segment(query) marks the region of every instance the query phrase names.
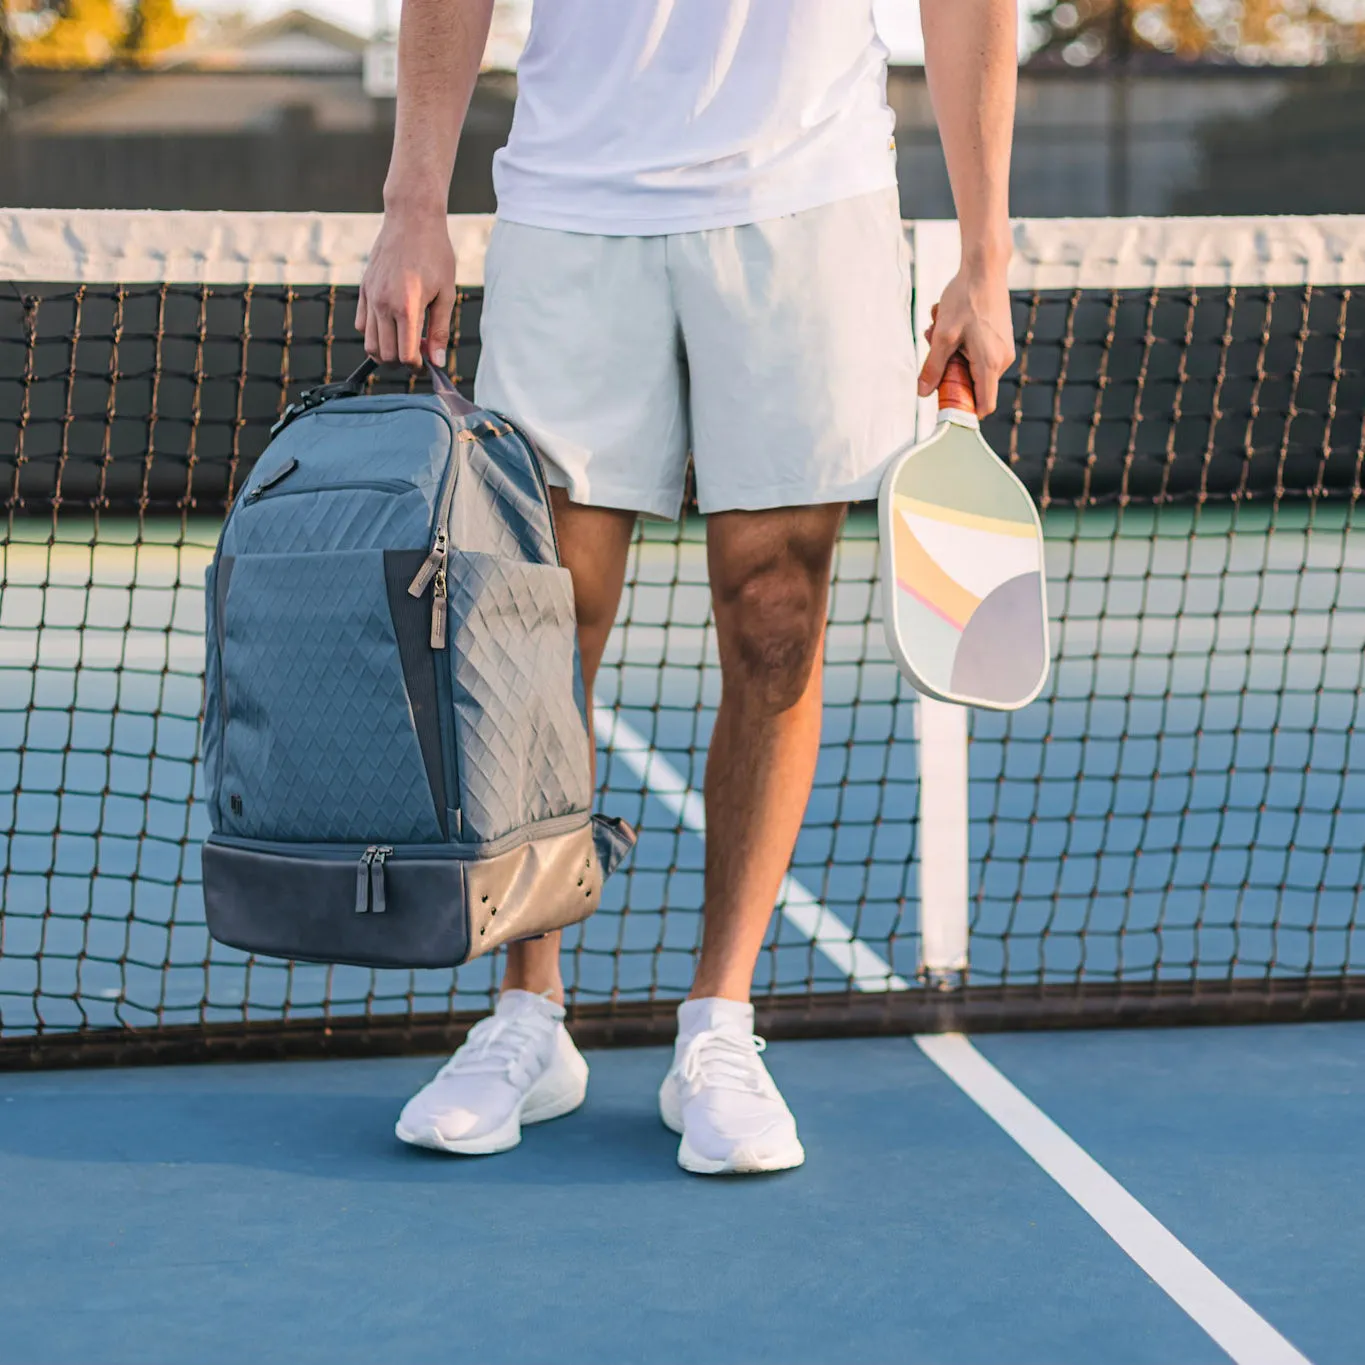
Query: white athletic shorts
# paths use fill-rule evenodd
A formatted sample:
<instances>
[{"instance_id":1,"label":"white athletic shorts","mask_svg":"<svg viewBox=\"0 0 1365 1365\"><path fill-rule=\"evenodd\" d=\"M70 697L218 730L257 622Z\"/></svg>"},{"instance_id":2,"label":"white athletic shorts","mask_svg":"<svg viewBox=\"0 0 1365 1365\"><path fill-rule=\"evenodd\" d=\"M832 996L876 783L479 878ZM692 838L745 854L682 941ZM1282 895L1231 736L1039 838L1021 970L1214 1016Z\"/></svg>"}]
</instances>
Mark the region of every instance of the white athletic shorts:
<instances>
[{"instance_id":1,"label":"white athletic shorts","mask_svg":"<svg viewBox=\"0 0 1365 1365\"><path fill-rule=\"evenodd\" d=\"M887 462L912 439L917 398L908 252L894 188L751 225L655 236L602 236L497 222L488 247L476 392L479 405L507 415L534 438L547 462L546 476L578 503L676 518L681 510L689 451L693 457L699 506L703 512L795 506L875 498Z\"/></svg>"}]
</instances>

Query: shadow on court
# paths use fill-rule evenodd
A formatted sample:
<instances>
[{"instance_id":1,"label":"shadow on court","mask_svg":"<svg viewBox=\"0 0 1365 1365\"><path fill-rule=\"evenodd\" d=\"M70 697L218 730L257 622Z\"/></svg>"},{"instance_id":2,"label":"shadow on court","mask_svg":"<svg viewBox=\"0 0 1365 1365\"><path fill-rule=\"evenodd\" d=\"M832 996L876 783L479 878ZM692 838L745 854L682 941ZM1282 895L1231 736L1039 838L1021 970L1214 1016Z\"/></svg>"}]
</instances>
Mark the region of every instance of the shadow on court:
<instances>
[{"instance_id":1,"label":"shadow on court","mask_svg":"<svg viewBox=\"0 0 1365 1365\"><path fill-rule=\"evenodd\" d=\"M809 1160L803 1169L762 1180L688 1177L675 1166L676 1138L659 1124L654 1097L669 1055L666 1049L593 1053L589 1103L577 1114L529 1130L519 1149L494 1158L461 1160L407 1150L391 1134L404 1098L436 1068L432 1059L0 1075L0 1265L0 1364L210 1364L253 1359L327 1363L414 1358L496 1365L724 1362L1097 1362L1212 1365L1219 1351L996 1127L922 1057L908 1038L773 1044L770 1064L798 1116Z\"/></svg>"},{"instance_id":2,"label":"shadow on court","mask_svg":"<svg viewBox=\"0 0 1365 1365\"><path fill-rule=\"evenodd\" d=\"M45 1115L41 1126L7 1125L0 1131L0 1151L47 1161L113 1164L130 1167L226 1167L277 1172L291 1177L385 1184L477 1185L594 1184L626 1185L675 1179L673 1156L677 1141L652 1115L593 1100L571 1119L528 1128L521 1148L500 1158L461 1159L404 1146L393 1134L394 1122L406 1096L404 1091L338 1094L205 1086L214 1073L181 1074L164 1092L138 1086L132 1093L45 1093L40 1100Z\"/></svg>"}]
</instances>

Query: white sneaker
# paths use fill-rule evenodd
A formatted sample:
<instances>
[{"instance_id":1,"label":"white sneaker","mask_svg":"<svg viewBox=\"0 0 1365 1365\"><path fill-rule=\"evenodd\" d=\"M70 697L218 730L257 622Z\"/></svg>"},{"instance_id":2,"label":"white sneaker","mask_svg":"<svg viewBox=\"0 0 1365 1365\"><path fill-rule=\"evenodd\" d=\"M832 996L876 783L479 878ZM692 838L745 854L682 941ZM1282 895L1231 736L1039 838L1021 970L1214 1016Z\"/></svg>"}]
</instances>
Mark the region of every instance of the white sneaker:
<instances>
[{"instance_id":1,"label":"white sneaker","mask_svg":"<svg viewBox=\"0 0 1365 1365\"><path fill-rule=\"evenodd\" d=\"M792 1115L760 1057L766 1043L753 1035L754 1013L752 1005L716 998L684 1002L679 1008L679 1032L672 1065L659 1091L660 1113L665 1125L681 1135L677 1160L683 1169L700 1174L773 1172L802 1165L805 1157Z\"/></svg>"},{"instance_id":2,"label":"white sneaker","mask_svg":"<svg viewBox=\"0 0 1365 1365\"><path fill-rule=\"evenodd\" d=\"M403 1142L451 1153L479 1156L509 1150L521 1141L521 1125L566 1115L583 1103L589 1068L563 1026L564 1009L541 996L520 989L504 991L492 1015L474 1024L465 1042L427 1085L406 1103L394 1130Z\"/></svg>"}]
</instances>

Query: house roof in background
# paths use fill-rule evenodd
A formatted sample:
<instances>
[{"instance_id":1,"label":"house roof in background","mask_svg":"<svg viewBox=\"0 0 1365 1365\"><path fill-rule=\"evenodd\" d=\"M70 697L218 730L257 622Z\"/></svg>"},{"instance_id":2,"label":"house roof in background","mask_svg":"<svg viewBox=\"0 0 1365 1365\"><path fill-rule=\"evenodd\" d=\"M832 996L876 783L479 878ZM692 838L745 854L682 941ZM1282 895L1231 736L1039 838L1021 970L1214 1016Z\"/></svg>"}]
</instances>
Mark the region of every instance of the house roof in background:
<instances>
[{"instance_id":1,"label":"house roof in background","mask_svg":"<svg viewBox=\"0 0 1365 1365\"><path fill-rule=\"evenodd\" d=\"M267 71L312 72L359 72L367 40L363 36L303 9L294 9L261 23L238 27L223 24L213 28L201 39L169 52L159 65L166 70Z\"/></svg>"},{"instance_id":2,"label":"house roof in background","mask_svg":"<svg viewBox=\"0 0 1365 1365\"><path fill-rule=\"evenodd\" d=\"M376 112L360 81L366 38L307 11L295 9L260 23L221 23L207 29L194 41L166 54L155 68L140 71L110 70L83 73L78 82L60 81L36 87L12 114L14 129L46 134L89 134L111 136L165 132L232 133L269 129L299 118L323 130L346 131L372 127Z\"/></svg>"},{"instance_id":3,"label":"house roof in background","mask_svg":"<svg viewBox=\"0 0 1365 1365\"><path fill-rule=\"evenodd\" d=\"M115 72L88 79L78 89L57 94L16 110L10 119L16 133L116 136L170 132L224 134L269 130L298 117L325 131L356 131L374 126L374 104L363 92L358 73L193 70L181 69L151 73Z\"/></svg>"}]
</instances>

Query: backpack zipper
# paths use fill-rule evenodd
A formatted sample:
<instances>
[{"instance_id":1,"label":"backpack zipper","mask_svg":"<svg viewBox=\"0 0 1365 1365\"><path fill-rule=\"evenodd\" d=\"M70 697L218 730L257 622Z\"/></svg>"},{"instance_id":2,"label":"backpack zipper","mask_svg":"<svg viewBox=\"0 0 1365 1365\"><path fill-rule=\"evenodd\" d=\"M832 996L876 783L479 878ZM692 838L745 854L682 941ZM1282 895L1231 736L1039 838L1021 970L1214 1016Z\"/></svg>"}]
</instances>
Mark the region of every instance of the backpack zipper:
<instances>
[{"instance_id":1,"label":"backpack zipper","mask_svg":"<svg viewBox=\"0 0 1365 1365\"><path fill-rule=\"evenodd\" d=\"M445 649L447 641L448 599L446 573L448 555L447 527L458 475L457 463L452 454L452 466L438 506L432 548L407 590L412 597L420 599L429 585L434 585L432 608L430 643L434 650ZM490 439L512 438L520 442L525 450L542 493L544 504L550 517L551 540L557 566L562 566L548 488L538 454L523 435L511 424L502 429L486 422L474 429L463 429L456 434L457 440L473 442L482 437Z\"/></svg>"},{"instance_id":2,"label":"backpack zipper","mask_svg":"<svg viewBox=\"0 0 1365 1365\"><path fill-rule=\"evenodd\" d=\"M448 527L459 471L457 448L452 446L451 461L434 520L432 548L406 590L414 598L421 598L430 585L433 590L429 644L434 651L445 650L448 642ZM526 438L510 423L501 428L486 420L474 428L464 428L455 433L455 440L471 443L483 438L494 439L511 438L521 443L530 461L550 519L551 540L556 565L562 567L548 488L539 456ZM456 793L452 807L454 838L462 838L462 792L458 747L452 740L448 742L444 726L442 738L447 774L455 783ZM448 669L437 667L438 697L443 714L454 717Z\"/></svg>"},{"instance_id":3,"label":"backpack zipper","mask_svg":"<svg viewBox=\"0 0 1365 1365\"><path fill-rule=\"evenodd\" d=\"M443 522L437 528L433 548L407 589L410 597L421 598L429 584L434 584L431 619L430 645L433 650L444 650L447 640L447 613L448 603L446 573L447 551L447 538Z\"/></svg>"},{"instance_id":4,"label":"backpack zipper","mask_svg":"<svg viewBox=\"0 0 1365 1365\"><path fill-rule=\"evenodd\" d=\"M459 459L452 448L450 467L436 513L432 548L406 591L413 597L419 599L430 585L434 585L431 623L430 642L433 651L446 648L448 599L445 569L447 561L447 528L458 476ZM472 431L462 430L456 433L457 440L472 441L476 439Z\"/></svg>"},{"instance_id":5,"label":"backpack zipper","mask_svg":"<svg viewBox=\"0 0 1365 1365\"><path fill-rule=\"evenodd\" d=\"M394 850L391 846L371 845L364 851L357 865L356 913L386 913L384 865Z\"/></svg>"},{"instance_id":6,"label":"backpack zipper","mask_svg":"<svg viewBox=\"0 0 1365 1365\"><path fill-rule=\"evenodd\" d=\"M374 851L374 855L369 864L369 871L371 902L371 913L380 914L386 912L384 867L388 857L394 851L388 846L378 846Z\"/></svg>"},{"instance_id":7,"label":"backpack zipper","mask_svg":"<svg viewBox=\"0 0 1365 1365\"><path fill-rule=\"evenodd\" d=\"M267 491L272 491L274 496L314 494L351 490L369 490L402 493L413 491L417 485L401 480L349 480L273 491L293 469L287 468L252 491L245 500L248 504L257 502Z\"/></svg>"},{"instance_id":8,"label":"backpack zipper","mask_svg":"<svg viewBox=\"0 0 1365 1365\"><path fill-rule=\"evenodd\" d=\"M448 559L448 526L459 474L458 447L453 440L449 465L434 519L431 551L408 587L411 597L420 598L430 584L433 590L429 643L433 651L445 651L448 640L448 592L446 572ZM441 727L442 752L448 783L454 786L447 790L448 806L442 817L449 834L457 840L462 838L462 790L458 748L454 731L455 720L448 661L437 661L436 673L438 704L443 720ZM463 430L454 434L456 440L473 440L472 436Z\"/></svg>"},{"instance_id":9,"label":"backpack zipper","mask_svg":"<svg viewBox=\"0 0 1365 1365\"><path fill-rule=\"evenodd\" d=\"M362 854L358 864L355 911L358 915L368 913L370 909L370 870L377 850L376 846L369 846Z\"/></svg>"},{"instance_id":10,"label":"backpack zipper","mask_svg":"<svg viewBox=\"0 0 1365 1365\"><path fill-rule=\"evenodd\" d=\"M246 495L245 502L252 503L260 499L264 493L285 479L298 468L299 462L296 458L291 457L280 468L263 480Z\"/></svg>"},{"instance_id":11,"label":"backpack zipper","mask_svg":"<svg viewBox=\"0 0 1365 1365\"><path fill-rule=\"evenodd\" d=\"M358 839L336 843L286 840L278 841L216 832L209 836L213 842L229 847L278 856L293 856L355 863L357 858ZM464 846L453 853L449 844L428 842L382 846L388 848L388 860L460 858L464 852L476 859L492 857L523 845L527 839L528 826L493 840ZM583 811L534 821L535 838L572 832L588 822L590 817Z\"/></svg>"}]
</instances>

